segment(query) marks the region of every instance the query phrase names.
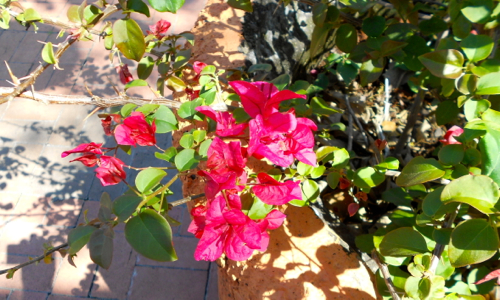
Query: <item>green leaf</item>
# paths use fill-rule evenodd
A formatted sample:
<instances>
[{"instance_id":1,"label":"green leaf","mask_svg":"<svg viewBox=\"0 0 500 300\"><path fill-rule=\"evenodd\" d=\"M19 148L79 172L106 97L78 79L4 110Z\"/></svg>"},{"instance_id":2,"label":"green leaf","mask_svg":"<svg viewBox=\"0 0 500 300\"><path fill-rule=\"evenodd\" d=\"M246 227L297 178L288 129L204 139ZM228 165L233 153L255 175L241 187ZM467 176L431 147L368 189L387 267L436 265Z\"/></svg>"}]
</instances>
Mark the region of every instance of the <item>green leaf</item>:
<instances>
[{"instance_id":1,"label":"green leaf","mask_svg":"<svg viewBox=\"0 0 500 300\"><path fill-rule=\"evenodd\" d=\"M477 100L473 99L472 99L464 103L464 112L467 120L470 121L481 117L483 113L489 109L491 105L491 104L488 100L484 99Z\"/></svg>"},{"instance_id":2,"label":"green leaf","mask_svg":"<svg viewBox=\"0 0 500 300\"><path fill-rule=\"evenodd\" d=\"M202 157L206 157L207 155L208 150L212 142L212 140L210 139L203 141L200 146L198 151L199 153Z\"/></svg>"},{"instance_id":3,"label":"green leaf","mask_svg":"<svg viewBox=\"0 0 500 300\"><path fill-rule=\"evenodd\" d=\"M167 174L164 170L159 169L151 167L144 170L140 171L135 180L136 186L140 193L145 193L149 191L159 183Z\"/></svg>"},{"instance_id":4,"label":"green leaf","mask_svg":"<svg viewBox=\"0 0 500 300\"><path fill-rule=\"evenodd\" d=\"M384 170L388 169L393 170L397 170L399 167L399 161L397 158L391 157L387 157L384 161L376 165L375 168L380 170Z\"/></svg>"},{"instance_id":5,"label":"green leaf","mask_svg":"<svg viewBox=\"0 0 500 300\"><path fill-rule=\"evenodd\" d=\"M179 142L179 143L183 148L188 149L192 147L194 143L194 138L192 134L186 133L184 133Z\"/></svg>"},{"instance_id":6,"label":"green leaf","mask_svg":"<svg viewBox=\"0 0 500 300\"><path fill-rule=\"evenodd\" d=\"M411 203L413 199L413 197L402 188L392 188L382 193L382 198L383 200L394 204L398 206L404 206L411 207Z\"/></svg>"},{"instance_id":7,"label":"green leaf","mask_svg":"<svg viewBox=\"0 0 500 300\"><path fill-rule=\"evenodd\" d=\"M373 37L380 36L385 30L386 26L386 22L384 17L380 16L375 16L367 18L363 19L362 28L363 32L367 35L371 37Z\"/></svg>"},{"instance_id":8,"label":"green leaf","mask_svg":"<svg viewBox=\"0 0 500 300\"><path fill-rule=\"evenodd\" d=\"M336 189L339 183L339 181L341 177L340 173L334 172L330 172L327 176L327 182L331 189Z\"/></svg>"},{"instance_id":9,"label":"green leaf","mask_svg":"<svg viewBox=\"0 0 500 300\"><path fill-rule=\"evenodd\" d=\"M179 9L184 5L185 1L186 0L148 0L148 1L153 9L160 12L169 12L176 13L178 9Z\"/></svg>"},{"instance_id":10,"label":"green leaf","mask_svg":"<svg viewBox=\"0 0 500 300\"><path fill-rule=\"evenodd\" d=\"M466 38L461 41L460 45L470 62L477 62L487 58L491 53L493 49L494 45L493 39L491 37L484 35L479 35L469 34Z\"/></svg>"},{"instance_id":11,"label":"green leaf","mask_svg":"<svg viewBox=\"0 0 500 300\"><path fill-rule=\"evenodd\" d=\"M424 20L420 22L418 26L420 29L423 35L430 35L439 33L444 31L444 30L448 29L448 26L445 21L438 17L434 16L428 20Z\"/></svg>"},{"instance_id":12,"label":"green leaf","mask_svg":"<svg viewBox=\"0 0 500 300\"><path fill-rule=\"evenodd\" d=\"M324 3L320 2L319 2L315 4L314 4L312 12L312 19L314 24L318 26L321 26L324 22L326 18L328 9L328 5Z\"/></svg>"},{"instance_id":13,"label":"green leaf","mask_svg":"<svg viewBox=\"0 0 500 300\"><path fill-rule=\"evenodd\" d=\"M326 39L328 35L333 28L333 25L329 24L324 24L320 26L318 26L318 25L314 27L313 32L311 38L311 42L309 50L311 55L309 56L314 57L319 54L323 52L321 51L325 45Z\"/></svg>"},{"instance_id":14,"label":"green leaf","mask_svg":"<svg viewBox=\"0 0 500 300\"><path fill-rule=\"evenodd\" d=\"M312 169L311 173L310 174L311 178L315 179L320 177L323 176L326 170L326 167L322 165L321 165Z\"/></svg>"},{"instance_id":15,"label":"green leaf","mask_svg":"<svg viewBox=\"0 0 500 300\"><path fill-rule=\"evenodd\" d=\"M419 59L424 66L435 76L442 78L449 78L454 79L459 77L462 73L462 67L464 63L464 58L462 54L457 50L451 49L445 50L439 50L421 55Z\"/></svg>"},{"instance_id":16,"label":"green leaf","mask_svg":"<svg viewBox=\"0 0 500 300\"><path fill-rule=\"evenodd\" d=\"M70 22L77 23L77 24L82 22L81 21L78 11L79 7L78 5L71 5L68 10L67 13L67 17Z\"/></svg>"},{"instance_id":17,"label":"green leaf","mask_svg":"<svg viewBox=\"0 0 500 300\"><path fill-rule=\"evenodd\" d=\"M478 77L472 74L465 74L455 80L455 86L457 90L464 94L470 94L474 92L476 90L477 86ZM444 80L446 79L441 79Z\"/></svg>"},{"instance_id":18,"label":"green leaf","mask_svg":"<svg viewBox=\"0 0 500 300\"><path fill-rule=\"evenodd\" d=\"M453 230L448 248L448 254L452 266L456 268L479 263L485 261L493 256L497 251L499 243L498 234L496 228L491 227L485 219L470 219L461 223Z\"/></svg>"},{"instance_id":19,"label":"green leaf","mask_svg":"<svg viewBox=\"0 0 500 300\"><path fill-rule=\"evenodd\" d=\"M42 19L39 13L32 8L29 8L24 11L24 20L27 22L31 22L38 21Z\"/></svg>"},{"instance_id":20,"label":"green leaf","mask_svg":"<svg viewBox=\"0 0 500 300\"><path fill-rule=\"evenodd\" d=\"M355 185L360 188L364 188L368 189L376 186L382 183L385 179L385 175L372 167L365 167L357 170L355 174L353 179L354 185Z\"/></svg>"},{"instance_id":21,"label":"green leaf","mask_svg":"<svg viewBox=\"0 0 500 300\"><path fill-rule=\"evenodd\" d=\"M188 170L193 168L197 165L198 161L195 157L195 150L191 149L184 149L175 156L175 164L177 168L180 172Z\"/></svg>"},{"instance_id":22,"label":"green leaf","mask_svg":"<svg viewBox=\"0 0 500 300\"><path fill-rule=\"evenodd\" d=\"M106 229L101 228L94 231L91 235L88 245L91 260L102 268L107 269L110 267L112 261L113 253L113 246L114 232L111 227L104 228Z\"/></svg>"},{"instance_id":23,"label":"green leaf","mask_svg":"<svg viewBox=\"0 0 500 300\"><path fill-rule=\"evenodd\" d=\"M145 104L136 109L137 112L141 112L146 116L150 114L154 111L158 109L159 109L160 105L156 104Z\"/></svg>"},{"instance_id":24,"label":"green leaf","mask_svg":"<svg viewBox=\"0 0 500 300\"><path fill-rule=\"evenodd\" d=\"M175 147L171 147L167 149L166 148L165 153L160 153L156 152L155 155L155 157L169 162L173 162L173 158L177 155L177 151Z\"/></svg>"},{"instance_id":25,"label":"green leaf","mask_svg":"<svg viewBox=\"0 0 500 300\"><path fill-rule=\"evenodd\" d=\"M302 196L302 201L311 202L315 202L319 195L320 194L319 187L315 181L311 180L306 180L301 184Z\"/></svg>"},{"instance_id":26,"label":"green leaf","mask_svg":"<svg viewBox=\"0 0 500 300\"><path fill-rule=\"evenodd\" d=\"M188 50L182 50L177 52L175 59L175 61L172 68L176 70L186 65L191 57L191 49L186 49Z\"/></svg>"},{"instance_id":27,"label":"green leaf","mask_svg":"<svg viewBox=\"0 0 500 300\"><path fill-rule=\"evenodd\" d=\"M138 206L141 202L142 198L135 195L122 195L116 199L113 203L113 212L118 218L118 222L123 222L127 220L136 210Z\"/></svg>"},{"instance_id":28,"label":"green leaf","mask_svg":"<svg viewBox=\"0 0 500 300\"><path fill-rule=\"evenodd\" d=\"M500 72L496 72L494 73L490 73L479 78L477 85L476 95L493 95L500 94L500 85L498 84L500 81Z\"/></svg>"},{"instance_id":29,"label":"green leaf","mask_svg":"<svg viewBox=\"0 0 500 300\"><path fill-rule=\"evenodd\" d=\"M69 251L68 252L69 255L73 255L80 251L89 241L91 236L97 229L96 227L92 226L80 226L73 229L71 230L68 236Z\"/></svg>"},{"instance_id":30,"label":"green leaf","mask_svg":"<svg viewBox=\"0 0 500 300\"><path fill-rule=\"evenodd\" d=\"M348 151L346 149L342 148L343 149L338 149L333 151L333 155L332 168L339 169L346 167L349 163L350 156Z\"/></svg>"},{"instance_id":31,"label":"green leaf","mask_svg":"<svg viewBox=\"0 0 500 300\"><path fill-rule=\"evenodd\" d=\"M290 83L291 77L290 75L286 74L282 74L271 81L280 91L286 88L286 86Z\"/></svg>"},{"instance_id":32,"label":"green leaf","mask_svg":"<svg viewBox=\"0 0 500 300\"><path fill-rule=\"evenodd\" d=\"M251 13L253 12L253 8L252 4L250 0L228 0L227 4L234 8L243 10L244 11Z\"/></svg>"},{"instance_id":33,"label":"green leaf","mask_svg":"<svg viewBox=\"0 0 500 300\"><path fill-rule=\"evenodd\" d=\"M434 180L440 178L444 176L445 172L443 168L439 163L439 162L432 158L426 159L421 156L419 156L412 159L403 169L401 173L397 178L396 183L400 186L410 186Z\"/></svg>"},{"instance_id":34,"label":"green leaf","mask_svg":"<svg viewBox=\"0 0 500 300\"><path fill-rule=\"evenodd\" d=\"M425 214L436 219L443 217L447 213L454 211L458 205L458 203L450 203L445 205L441 200L441 196L444 186L440 186L433 191L428 194L424 199L422 203L422 209Z\"/></svg>"},{"instance_id":35,"label":"green leaf","mask_svg":"<svg viewBox=\"0 0 500 300\"><path fill-rule=\"evenodd\" d=\"M479 149L481 153L482 159L481 169L483 174L488 176L496 182L496 184L500 185L500 132L496 130L488 130L484 137L480 139L479 144Z\"/></svg>"},{"instance_id":36,"label":"green leaf","mask_svg":"<svg viewBox=\"0 0 500 300\"><path fill-rule=\"evenodd\" d=\"M494 213L498 211L495 206L500 196L499 187L492 179L484 175L466 175L454 180L446 186L441 194L441 199L442 203L457 202L469 204L478 210L486 214Z\"/></svg>"},{"instance_id":37,"label":"green leaf","mask_svg":"<svg viewBox=\"0 0 500 300\"><path fill-rule=\"evenodd\" d=\"M385 256L410 256L415 255L421 253L429 252L426 242L424 238L421 234L410 227L403 227L392 231L386 234L379 245L380 253Z\"/></svg>"},{"instance_id":38,"label":"green leaf","mask_svg":"<svg viewBox=\"0 0 500 300\"><path fill-rule=\"evenodd\" d=\"M270 205L263 202L257 197L255 197L254 200L253 204L250 209L248 213L248 217L253 220L257 220L264 219L267 215L273 208L273 205Z\"/></svg>"},{"instance_id":39,"label":"green leaf","mask_svg":"<svg viewBox=\"0 0 500 300\"><path fill-rule=\"evenodd\" d=\"M347 61L345 62L340 62L337 67L337 72L340 74L346 85L350 85L353 80L355 79L358 74L359 70L358 69L354 64Z\"/></svg>"},{"instance_id":40,"label":"green leaf","mask_svg":"<svg viewBox=\"0 0 500 300\"><path fill-rule=\"evenodd\" d=\"M483 23L487 22L492 12L493 8L493 0L467 0L463 2L461 11L464 16L469 20L474 23Z\"/></svg>"},{"instance_id":41,"label":"green leaf","mask_svg":"<svg viewBox=\"0 0 500 300\"><path fill-rule=\"evenodd\" d=\"M138 65L137 72L138 78L146 80L150 75L151 74L154 67L154 60L152 57L148 56L144 56L140 61Z\"/></svg>"},{"instance_id":42,"label":"green leaf","mask_svg":"<svg viewBox=\"0 0 500 300\"><path fill-rule=\"evenodd\" d=\"M103 192L100 199L100 205L98 213L98 219L103 222L107 222L107 221L111 220L112 216L111 217L112 209L112 202L108 193L107 192Z\"/></svg>"},{"instance_id":43,"label":"green leaf","mask_svg":"<svg viewBox=\"0 0 500 300\"><path fill-rule=\"evenodd\" d=\"M312 109L313 113L320 115L327 116L331 115L335 113L339 113L340 111L333 108L326 102L321 98L319 97L313 97L311 101L310 105Z\"/></svg>"},{"instance_id":44,"label":"green leaf","mask_svg":"<svg viewBox=\"0 0 500 300\"><path fill-rule=\"evenodd\" d=\"M344 23L337 29L336 34L336 40L335 38L336 45L340 50L346 53L350 53L354 49L357 44L357 32L355 28L355 27L350 24Z\"/></svg>"},{"instance_id":45,"label":"green leaf","mask_svg":"<svg viewBox=\"0 0 500 300\"><path fill-rule=\"evenodd\" d=\"M202 99L197 99L199 100L190 101L182 103L180 107L177 111L178 114L181 118L189 120L193 118L193 116L198 112L194 109L202 104L201 103Z\"/></svg>"},{"instance_id":46,"label":"green leaf","mask_svg":"<svg viewBox=\"0 0 500 300\"><path fill-rule=\"evenodd\" d=\"M53 50L53 46L51 42L47 42L49 43L46 43L42 51L42 57L45 62L51 64L56 64L57 62Z\"/></svg>"},{"instance_id":47,"label":"green leaf","mask_svg":"<svg viewBox=\"0 0 500 300\"><path fill-rule=\"evenodd\" d=\"M148 6L141 0L128 0L127 3L127 10L143 14L149 18L150 16L150 14Z\"/></svg>"},{"instance_id":48,"label":"green leaf","mask_svg":"<svg viewBox=\"0 0 500 300\"><path fill-rule=\"evenodd\" d=\"M93 24L98 21L100 16L102 15L102 11L97 7L93 5L89 5L85 7L84 12L84 18L87 24L89 25Z\"/></svg>"},{"instance_id":49,"label":"green leaf","mask_svg":"<svg viewBox=\"0 0 500 300\"><path fill-rule=\"evenodd\" d=\"M124 56L129 59L134 60L139 62L142 58L145 51L146 46L142 30L141 29L137 22L132 19L122 19L115 22L113 26L113 40L117 47Z\"/></svg>"},{"instance_id":50,"label":"green leaf","mask_svg":"<svg viewBox=\"0 0 500 300\"><path fill-rule=\"evenodd\" d=\"M254 64L256 65L252 65L248 70L248 73L259 72L257 71L270 72L272 69L272 65L268 64Z\"/></svg>"},{"instance_id":51,"label":"green leaf","mask_svg":"<svg viewBox=\"0 0 500 300\"><path fill-rule=\"evenodd\" d=\"M379 78L384 68L384 59L382 58L376 61L374 60L368 60L363 63L360 69L360 82L362 86L366 86L368 84L373 82Z\"/></svg>"},{"instance_id":52,"label":"green leaf","mask_svg":"<svg viewBox=\"0 0 500 300\"><path fill-rule=\"evenodd\" d=\"M445 165L455 165L459 163L463 160L465 152L463 145L459 144L452 144L450 145L446 145L441 148L438 154L439 160L441 162Z\"/></svg>"},{"instance_id":53,"label":"green leaf","mask_svg":"<svg viewBox=\"0 0 500 300\"><path fill-rule=\"evenodd\" d=\"M133 110L137 107L137 105L132 103L128 103L121 108L120 112L122 116L124 118L130 115Z\"/></svg>"},{"instance_id":54,"label":"green leaf","mask_svg":"<svg viewBox=\"0 0 500 300\"><path fill-rule=\"evenodd\" d=\"M172 234L170 226L166 220L152 209L145 209L145 210L128 221L125 227L125 236L129 244L139 253L147 258L158 261L174 261L178 259L172 242Z\"/></svg>"},{"instance_id":55,"label":"green leaf","mask_svg":"<svg viewBox=\"0 0 500 300\"><path fill-rule=\"evenodd\" d=\"M194 130L193 133L194 141L198 143L202 142L206 137L206 130Z\"/></svg>"},{"instance_id":56,"label":"green leaf","mask_svg":"<svg viewBox=\"0 0 500 300\"><path fill-rule=\"evenodd\" d=\"M156 133L166 133L178 129L177 124L178 126L178 122L176 117L174 113L167 106L161 105L152 116L155 120L156 128Z\"/></svg>"},{"instance_id":57,"label":"green leaf","mask_svg":"<svg viewBox=\"0 0 500 300\"><path fill-rule=\"evenodd\" d=\"M136 79L129 82L125 85L124 89L127 90L130 88L135 87L148 86L148 84L145 80L141 79Z\"/></svg>"},{"instance_id":58,"label":"green leaf","mask_svg":"<svg viewBox=\"0 0 500 300\"><path fill-rule=\"evenodd\" d=\"M480 77L482 77L490 73L493 73L500 72L500 60L496 59L489 59L485 60L478 66L473 67L471 71L472 71L472 73Z\"/></svg>"},{"instance_id":59,"label":"green leaf","mask_svg":"<svg viewBox=\"0 0 500 300\"><path fill-rule=\"evenodd\" d=\"M443 125L453 121L457 119L460 110L456 103L452 101L448 100L442 102L438 104L438 106L436 110L436 121L438 125Z\"/></svg>"}]
</instances>

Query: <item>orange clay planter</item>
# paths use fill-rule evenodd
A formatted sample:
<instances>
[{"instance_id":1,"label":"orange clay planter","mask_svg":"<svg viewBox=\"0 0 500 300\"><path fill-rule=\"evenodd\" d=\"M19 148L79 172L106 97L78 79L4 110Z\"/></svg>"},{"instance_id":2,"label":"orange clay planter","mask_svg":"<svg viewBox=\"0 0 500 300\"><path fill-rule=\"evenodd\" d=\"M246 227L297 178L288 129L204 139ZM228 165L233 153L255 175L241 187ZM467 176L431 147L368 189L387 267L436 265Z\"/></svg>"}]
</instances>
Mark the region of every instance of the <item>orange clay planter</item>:
<instances>
[{"instance_id":1,"label":"orange clay planter","mask_svg":"<svg viewBox=\"0 0 500 300\"><path fill-rule=\"evenodd\" d=\"M270 232L270 243L267 251L263 253L256 251L248 261L238 262L228 260L224 256L217 261L219 268L219 296L220 300L239 299L245 300L268 299L351 299L355 300L378 299L369 270L360 261L356 253L348 254L340 244L338 236L326 226L313 212L311 208L300 208L284 205L283 209L287 217L283 226ZM230 8L227 4L217 0L208 0L206 7L201 13L193 32L195 36L194 59L208 64L212 64L221 69L233 68L244 65L244 56L237 49L241 41L241 19L243 12ZM204 192L204 183L199 176L181 176L184 196L195 195ZM184 131L194 128L203 128L205 124L201 122L179 122L179 132L173 134L174 146L178 146L178 141ZM254 171L269 168L260 164L252 165L249 159L249 165ZM188 210L196 204L189 202ZM182 99L182 95L174 95ZM204 198L196 200L203 202Z\"/></svg>"}]
</instances>

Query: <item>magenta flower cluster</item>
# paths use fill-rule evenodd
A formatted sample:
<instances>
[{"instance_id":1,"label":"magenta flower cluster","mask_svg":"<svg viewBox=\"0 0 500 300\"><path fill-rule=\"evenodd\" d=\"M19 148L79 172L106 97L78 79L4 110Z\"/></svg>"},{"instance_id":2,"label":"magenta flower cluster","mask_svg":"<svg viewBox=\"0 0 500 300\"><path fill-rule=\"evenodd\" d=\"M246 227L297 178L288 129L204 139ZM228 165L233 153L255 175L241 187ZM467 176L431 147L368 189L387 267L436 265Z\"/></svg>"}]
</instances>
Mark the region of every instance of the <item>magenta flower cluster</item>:
<instances>
[{"instance_id":1,"label":"magenta flower cluster","mask_svg":"<svg viewBox=\"0 0 500 300\"><path fill-rule=\"evenodd\" d=\"M197 110L217 122L216 135L207 153L208 157L206 168L198 173L206 179L205 192L208 203L193 208L191 212L193 220L188 229L200 240L195 253L195 259L213 261L225 253L229 259L240 261L248 259L255 250L265 251L269 243L268 231L280 227L286 216L277 209L271 210L264 219L252 220L242 210L242 204L239 194L249 186L252 193L267 205L281 205L302 197L300 182L291 180L284 182L278 181L266 173L259 173L251 184L246 171L247 159L252 156L258 159L266 159L273 164L283 167L289 167L296 159L310 165L316 166L316 156L313 150L314 142L313 130L317 129L315 124L307 118L297 118L293 109L286 112L279 112L279 104L285 100L306 97L287 90L279 91L273 84L265 82L256 82L234 81L229 83L239 96L244 109L251 119L248 123L238 124L230 112L217 112L207 106L198 107ZM247 133L247 127L249 134L248 145L244 148L239 141L224 142L220 137L238 137Z\"/></svg>"}]
</instances>

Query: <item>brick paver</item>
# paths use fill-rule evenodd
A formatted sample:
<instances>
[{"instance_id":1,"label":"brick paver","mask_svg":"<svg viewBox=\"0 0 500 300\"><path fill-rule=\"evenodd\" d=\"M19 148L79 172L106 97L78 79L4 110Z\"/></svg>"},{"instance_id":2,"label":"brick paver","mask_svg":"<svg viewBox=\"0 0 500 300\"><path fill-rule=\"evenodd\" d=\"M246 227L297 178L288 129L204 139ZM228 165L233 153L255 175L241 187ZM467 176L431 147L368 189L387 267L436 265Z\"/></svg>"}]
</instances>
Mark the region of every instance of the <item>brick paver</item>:
<instances>
[{"instance_id":1,"label":"brick paver","mask_svg":"<svg viewBox=\"0 0 500 300\"><path fill-rule=\"evenodd\" d=\"M97 117L85 118L94 107L53 105L49 106L29 100L17 99L8 104L0 105L0 269L14 266L42 253L44 243L60 244L65 242L69 231L82 221L84 210L92 217L97 215L100 195L106 190L114 199L127 189L124 184L103 188L95 177L93 170L60 157L61 152L89 141L108 143ZM185 224L173 228L174 242L180 260L172 263L161 263L139 256L126 242L122 225L115 228L113 264L107 271L92 263L85 247L75 259L76 269L57 253L52 264L32 265L17 271L12 281L0 276L0 299L167 299L217 299L216 264L195 261L192 256L198 240L187 231L189 217L185 205L174 209L171 215ZM121 86L117 74L110 64L102 42L97 39L93 42L79 42L64 54L60 61L61 70L48 69L36 82L35 91L59 94L86 94L84 83L98 96L111 96L115 93L107 77L117 86ZM34 41L59 43L62 39L56 40L58 29L41 24L36 35L31 28L27 31L17 23L11 22L11 30L0 30L0 61L8 62L14 74L19 78L25 76L38 65L43 44ZM162 18L171 22L173 33L192 29L200 10L205 6L205 0L187 0L183 9L176 14L161 14L151 10L152 18L138 17L142 29ZM25 8L32 7L45 16L58 17L66 21L65 13L69 6L82 2L78 0L24 1L19 1ZM137 149L131 157L120 153L120 158L126 163L138 167L159 165L151 151ZM9 86L10 77L3 62L0 66L0 86ZM171 145L170 135L159 136L158 144L164 149ZM172 201L181 197L181 187L177 185L172 188L176 194ZM133 92L150 98L151 93L145 88ZM127 169L128 181L133 182L136 173ZM136 63L126 60L134 74ZM118 19L122 15L116 14L111 18ZM169 172L168 177L174 176L174 172Z\"/></svg>"}]
</instances>

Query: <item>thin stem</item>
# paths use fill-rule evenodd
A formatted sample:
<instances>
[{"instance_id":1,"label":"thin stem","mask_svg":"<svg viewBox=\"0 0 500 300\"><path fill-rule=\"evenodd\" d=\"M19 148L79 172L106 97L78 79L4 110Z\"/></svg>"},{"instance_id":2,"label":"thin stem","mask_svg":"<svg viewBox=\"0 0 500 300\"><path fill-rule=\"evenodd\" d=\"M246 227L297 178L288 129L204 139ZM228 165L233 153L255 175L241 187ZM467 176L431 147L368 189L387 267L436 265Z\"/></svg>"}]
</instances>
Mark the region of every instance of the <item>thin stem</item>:
<instances>
[{"instance_id":1,"label":"thin stem","mask_svg":"<svg viewBox=\"0 0 500 300\"><path fill-rule=\"evenodd\" d=\"M443 251L444 251L445 245L440 244L436 244L436 246L433 252L433 257L432 255L430 266L428 271L433 274L435 274L437 268ZM456 210L449 214L447 219L443 225L442 228L449 228L452 226L460 208L460 204Z\"/></svg>"},{"instance_id":2,"label":"thin stem","mask_svg":"<svg viewBox=\"0 0 500 300\"><path fill-rule=\"evenodd\" d=\"M167 190L173 183L174 181L178 179L179 175L179 173L178 173L168 182L162 187L156 191L149 195L142 201L140 203L137 208L138 209L139 209L143 206L150 200L157 195Z\"/></svg>"},{"instance_id":3,"label":"thin stem","mask_svg":"<svg viewBox=\"0 0 500 300\"><path fill-rule=\"evenodd\" d=\"M128 165L124 165L124 167L126 167L130 169L139 170L144 170L149 168L162 169L177 169L174 167L150 167L152 166L148 167L143 167L139 168L130 166Z\"/></svg>"},{"instance_id":4,"label":"thin stem","mask_svg":"<svg viewBox=\"0 0 500 300\"><path fill-rule=\"evenodd\" d=\"M401 157L401 152L406 144L410 133L413 129L415 125L418 118L418 115L420 112L424 97L424 92L420 89L418 92L413 105L410 115L407 119L407 123L394 149L394 153L396 157Z\"/></svg>"},{"instance_id":5,"label":"thin stem","mask_svg":"<svg viewBox=\"0 0 500 300\"><path fill-rule=\"evenodd\" d=\"M400 298L396 291L393 283L391 279L389 271L386 264L381 263L377 251L374 249L372 252L372 257L378 266L381 272L389 292L393 298L393 300L400 300Z\"/></svg>"},{"instance_id":6,"label":"thin stem","mask_svg":"<svg viewBox=\"0 0 500 300\"><path fill-rule=\"evenodd\" d=\"M200 198L205 196L205 193L201 193L196 195L187 197L179 200L174 201L169 203L169 205L173 207L181 205L195 199Z\"/></svg>"},{"instance_id":7,"label":"thin stem","mask_svg":"<svg viewBox=\"0 0 500 300\"><path fill-rule=\"evenodd\" d=\"M158 149L163 152L165 152L165 150L161 148L156 144L154 146Z\"/></svg>"},{"instance_id":8,"label":"thin stem","mask_svg":"<svg viewBox=\"0 0 500 300\"><path fill-rule=\"evenodd\" d=\"M11 268L2 270L0 271L0 275L3 274L7 273L12 270L14 270L15 271L24 267L40 261L44 259L47 256L55 252L60 250L60 249L68 247L68 243L65 243L60 245L49 250L44 254L28 261Z\"/></svg>"},{"instance_id":9,"label":"thin stem","mask_svg":"<svg viewBox=\"0 0 500 300\"><path fill-rule=\"evenodd\" d=\"M365 143L367 147L369 146L369 142L365 132L359 120L356 116L350 104L349 97L348 95L345 95L345 99L346 105L350 114L351 114L359 129Z\"/></svg>"}]
</instances>

